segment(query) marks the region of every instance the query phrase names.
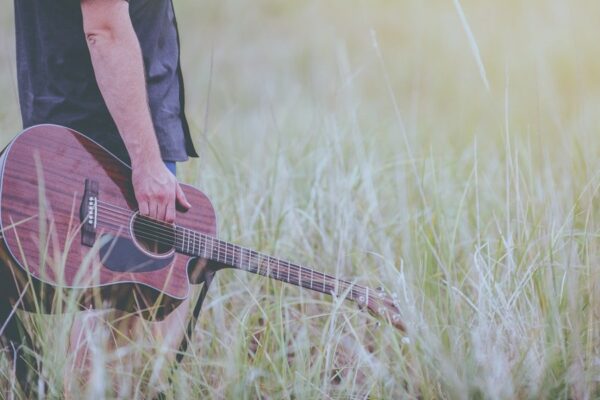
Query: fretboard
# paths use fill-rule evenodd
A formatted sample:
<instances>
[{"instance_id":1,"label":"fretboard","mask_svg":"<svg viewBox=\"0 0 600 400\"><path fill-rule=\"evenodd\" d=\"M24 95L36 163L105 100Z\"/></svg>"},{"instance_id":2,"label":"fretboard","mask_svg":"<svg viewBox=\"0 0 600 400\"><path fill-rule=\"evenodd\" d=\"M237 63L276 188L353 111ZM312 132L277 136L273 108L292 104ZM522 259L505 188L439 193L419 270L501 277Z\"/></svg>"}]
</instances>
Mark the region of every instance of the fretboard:
<instances>
[{"instance_id":1,"label":"fretboard","mask_svg":"<svg viewBox=\"0 0 600 400\"><path fill-rule=\"evenodd\" d=\"M349 299L362 303L369 303L369 289L308 268L233 244L220 240L216 238L183 228L176 227L175 246L178 252L197 257L208 259L224 265L261 275L316 291L337 296L345 295Z\"/></svg>"}]
</instances>

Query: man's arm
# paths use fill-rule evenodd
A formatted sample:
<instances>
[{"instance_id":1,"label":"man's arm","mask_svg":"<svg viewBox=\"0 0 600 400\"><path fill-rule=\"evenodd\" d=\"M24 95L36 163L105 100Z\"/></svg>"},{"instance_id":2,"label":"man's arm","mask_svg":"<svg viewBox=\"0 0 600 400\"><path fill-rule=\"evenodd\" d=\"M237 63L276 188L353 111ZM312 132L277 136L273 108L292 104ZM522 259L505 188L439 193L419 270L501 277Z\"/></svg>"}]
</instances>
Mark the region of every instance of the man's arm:
<instances>
[{"instance_id":1,"label":"man's arm","mask_svg":"<svg viewBox=\"0 0 600 400\"><path fill-rule=\"evenodd\" d=\"M97 82L104 100L130 155L132 167L132 181L137 202L141 214L169 222L174 222L176 201L186 208L191 207L176 179L165 166L161 157L148 104L143 61L140 46L129 15L129 4L124 0L81 0L84 30Z\"/></svg>"}]
</instances>

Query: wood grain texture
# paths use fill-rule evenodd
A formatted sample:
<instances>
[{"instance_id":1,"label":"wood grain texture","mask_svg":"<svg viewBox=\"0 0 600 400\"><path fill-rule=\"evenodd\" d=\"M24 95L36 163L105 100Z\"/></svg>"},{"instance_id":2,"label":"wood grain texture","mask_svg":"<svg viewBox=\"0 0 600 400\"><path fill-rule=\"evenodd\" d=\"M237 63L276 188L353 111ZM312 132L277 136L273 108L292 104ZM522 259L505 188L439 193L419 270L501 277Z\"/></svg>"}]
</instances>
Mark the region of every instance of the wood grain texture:
<instances>
[{"instance_id":1,"label":"wood grain texture","mask_svg":"<svg viewBox=\"0 0 600 400\"><path fill-rule=\"evenodd\" d=\"M81 244L79 211L86 178L97 180L100 188L99 199L129 212L138 210L131 183L131 169L102 148L76 131L54 125L40 125L24 130L4 151L0 199L0 221L3 231L5 256L12 259L13 276L22 275L16 268L34 278L36 285L46 284L53 288L95 288L95 294L127 308L126 304L144 299L144 304L158 301L175 304L187 297L191 278L195 284L201 282L206 260L191 260L188 256L176 253L171 263L166 268L150 272L117 272L104 267L98 256L98 246L91 248ZM192 207L189 211L177 210L176 225L212 236L216 234L216 217L209 199L200 191L188 185L181 185ZM99 223L97 231L128 236L130 232Z\"/></svg>"}]
</instances>

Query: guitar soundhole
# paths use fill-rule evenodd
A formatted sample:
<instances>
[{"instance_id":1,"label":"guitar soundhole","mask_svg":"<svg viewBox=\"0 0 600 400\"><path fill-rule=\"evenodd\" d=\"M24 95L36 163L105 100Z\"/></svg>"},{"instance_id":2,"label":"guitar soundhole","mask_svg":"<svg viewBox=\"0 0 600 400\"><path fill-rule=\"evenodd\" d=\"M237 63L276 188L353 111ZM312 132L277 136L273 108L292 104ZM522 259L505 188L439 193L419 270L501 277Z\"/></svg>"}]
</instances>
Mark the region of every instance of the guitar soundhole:
<instances>
[{"instance_id":1,"label":"guitar soundhole","mask_svg":"<svg viewBox=\"0 0 600 400\"><path fill-rule=\"evenodd\" d=\"M165 255L170 253L174 250L175 244L175 230L173 225L151 219L147 217L136 214L132 223L132 231L136 244L143 250L154 255Z\"/></svg>"}]
</instances>

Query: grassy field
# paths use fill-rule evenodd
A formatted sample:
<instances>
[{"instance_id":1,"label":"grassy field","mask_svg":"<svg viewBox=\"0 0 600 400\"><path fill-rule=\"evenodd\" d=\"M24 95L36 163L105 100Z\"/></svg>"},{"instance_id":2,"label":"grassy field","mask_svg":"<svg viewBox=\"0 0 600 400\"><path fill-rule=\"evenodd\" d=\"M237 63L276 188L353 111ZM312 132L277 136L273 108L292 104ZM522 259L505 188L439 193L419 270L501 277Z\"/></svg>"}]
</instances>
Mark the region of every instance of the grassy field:
<instances>
[{"instance_id":1,"label":"grassy field","mask_svg":"<svg viewBox=\"0 0 600 400\"><path fill-rule=\"evenodd\" d=\"M280 1L177 1L181 32L189 117L202 158L181 166L180 177L209 194L217 210L221 238L266 252L399 294L407 331L406 336L346 303L242 272L222 271L211 288L189 352L166 392L167 398L459 398L523 399L534 398L586 399L600 397L600 224L598 190L600 186L600 51L598 43L600 3L588 0L564 1L380 0ZM12 13L0 15L0 142L5 145L20 128L15 76ZM145 398L154 360L142 357L132 366L114 366L119 355L97 350L95 368L86 396L99 399L117 380L138 398ZM61 398L69 317L42 318L35 328L40 334L41 379L49 386L48 398ZM14 379L5 353L0 361L0 390L9 398ZM126 351L145 355L148 345L133 342ZM4 10L11 10L11 2L3 0Z\"/></svg>"}]
</instances>

